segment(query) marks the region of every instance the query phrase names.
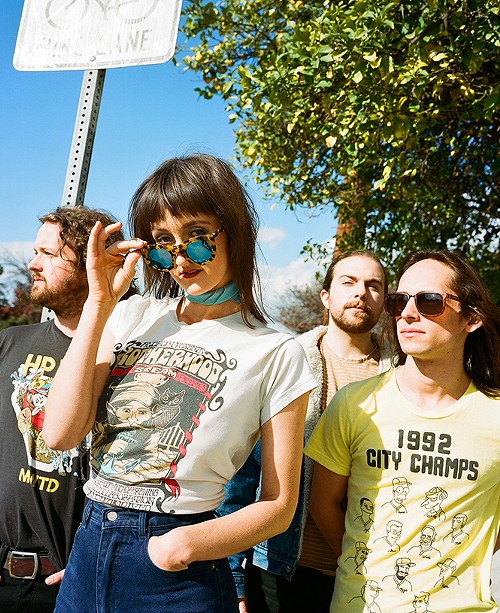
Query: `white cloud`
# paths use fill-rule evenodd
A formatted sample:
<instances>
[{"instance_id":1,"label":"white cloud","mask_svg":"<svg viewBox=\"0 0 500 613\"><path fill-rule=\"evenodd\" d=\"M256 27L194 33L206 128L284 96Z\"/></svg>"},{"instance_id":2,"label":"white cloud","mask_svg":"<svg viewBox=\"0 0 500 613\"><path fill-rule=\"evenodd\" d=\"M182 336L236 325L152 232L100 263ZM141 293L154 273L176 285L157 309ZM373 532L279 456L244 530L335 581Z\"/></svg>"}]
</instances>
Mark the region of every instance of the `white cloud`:
<instances>
[{"instance_id":1,"label":"white cloud","mask_svg":"<svg viewBox=\"0 0 500 613\"><path fill-rule=\"evenodd\" d=\"M8 300L12 299L15 286L19 272L13 267L7 265L12 260L23 265L28 263L33 258L33 242L0 242L0 262L4 267L4 272L0 276L0 282Z\"/></svg>"},{"instance_id":2,"label":"white cloud","mask_svg":"<svg viewBox=\"0 0 500 613\"><path fill-rule=\"evenodd\" d=\"M279 245L286 237L286 231L282 228L277 228L268 226L264 226L259 229L258 235L258 239L259 243L270 251L274 251Z\"/></svg>"},{"instance_id":3,"label":"white cloud","mask_svg":"<svg viewBox=\"0 0 500 613\"><path fill-rule=\"evenodd\" d=\"M14 258L20 261L24 261L28 262L33 256L33 242L0 242L0 259L3 261L7 259Z\"/></svg>"},{"instance_id":4,"label":"white cloud","mask_svg":"<svg viewBox=\"0 0 500 613\"><path fill-rule=\"evenodd\" d=\"M304 284L309 284L314 281L315 273L318 267L311 261L306 262L301 259L297 259L282 267L271 266L264 264L260 264L259 269L261 277L264 297L266 305L270 307L275 303L279 296L286 292L288 287Z\"/></svg>"},{"instance_id":5,"label":"white cloud","mask_svg":"<svg viewBox=\"0 0 500 613\"><path fill-rule=\"evenodd\" d=\"M283 331L291 332L282 325L276 320L277 308L280 299L285 293L290 286L305 285L312 283L314 280L317 267L312 261L305 262L301 259L297 259L282 267L270 266L267 264L260 263L259 268L262 284L264 303L266 309L272 320L270 325L274 328Z\"/></svg>"}]
</instances>

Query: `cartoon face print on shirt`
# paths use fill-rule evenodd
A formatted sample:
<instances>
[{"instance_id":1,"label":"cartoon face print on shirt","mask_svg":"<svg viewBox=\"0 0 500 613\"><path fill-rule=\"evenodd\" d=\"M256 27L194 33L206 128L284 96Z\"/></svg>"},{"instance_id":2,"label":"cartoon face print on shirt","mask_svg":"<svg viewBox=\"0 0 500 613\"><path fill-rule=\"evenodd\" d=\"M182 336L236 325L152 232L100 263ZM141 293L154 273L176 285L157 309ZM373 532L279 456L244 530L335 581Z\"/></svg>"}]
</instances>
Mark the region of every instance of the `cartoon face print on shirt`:
<instances>
[{"instance_id":1,"label":"cartoon face print on shirt","mask_svg":"<svg viewBox=\"0 0 500 613\"><path fill-rule=\"evenodd\" d=\"M412 603L413 609L408 613L435 613L432 611L428 608L430 600L430 593L428 592L420 591L414 595L414 598Z\"/></svg>"},{"instance_id":2,"label":"cartoon face print on shirt","mask_svg":"<svg viewBox=\"0 0 500 613\"><path fill-rule=\"evenodd\" d=\"M134 374L133 382L119 384L115 387L116 393L111 400L107 403L109 423L115 425L121 424L133 428L147 428L152 426L165 427L179 414L181 406L186 390L176 393L168 388L168 378L160 374L139 371ZM154 412L151 407L151 399L157 404Z\"/></svg>"},{"instance_id":3,"label":"cartoon face print on shirt","mask_svg":"<svg viewBox=\"0 0 500 613\"><path fill-rule=\"evenodd\" d=\"M169 427L179 415L186 390L175 392L168 386L169 379L164 374L139 370L133 373L133 380L114 386L115 393L107 403L108 424L121 430L115 438L111 438L96 457L96 464L100 465L101 472L110 476L121 476L132 483L141 481L143 472L147 471L150 478L161 480L165 474L165 464L174 460L176 452L175 446L171 446L166 443L172 433L177 431L176 425ZM143 452L137 455L134 451L140 444Z\"/></svg>"},{"instance_id":4,"label":"cartoon face print on shirt","mask_svg":"<svg viewBox=\"0 0 500 613\"><path fill-rule=\"evenodd\" d=\"M136 505L144 498L144 504L150 505L153 498L155 508L162 510L167 508L168 501L179 496L181 491L176 476L179 464L188 454L192 442L207 410L215 412L224 404L223 390L228 370L236 368L236 361L228 359L222 351L210 353L199 347L168 341L139 342L132 341L123 346L117 345L109 384L100 400L97 419L93 432L93 450L92 466L94 474L101 479L114 481L114 487L119 487L124 505L131 496L130 503ZM103 498L108 487L104 482L101 487ZM123 489L121 484L128 486L134 485L135 489Z\"/></svg>"},{"instance_id":5,"label":"cartoon face print on shirt","mask_svg":"<svg viewBox=\"0 0 500 613\"><path fill-rule=\"evenodd\" d=\"M379 606L376 602L376 600L383 588L380 588L377 581L373 580L367 580L360 589L360 596L353 597L349 602L354 610L362 610L357 607L362 606L363 613L381 613L381 610Z\"/></svg>"},{"instance_id":6,"label":"cartoon face print on shirt","mask_svg":"<svg viewBox=\"0 0 500 613\"><path fill-rule=\"evenodd\" d=\"M57 471L61 476L71 472L73 458L78 455L77 449L62 451L52 450L46 445L41 432L43 427L45 412L45 406L49 389L52 381L52 377L47 376L43 367L37 368L30 368L24 364L19 366L18 370L11 375L14 390L11 397L12 405L17 417L18 428L23 437L27 456L27 463L32 467L47 472ZM44 355L44 360L40 360L47 368L55 366L55 360Z\"/></svg>"},{"instance_id":7,"label":"cartoon face print on shirt","mask_svg":"<svg viewBox=\"0 0 500 613\"><path fill-rule=\"evenodd\" d=\"M443 488L435 486L425 493L425 499L420 506L427 510L424 516L431 518L441 520L447 519L441 506L443 501L448 497L448 493Z\"/></svg>"},{"instance_id":8,"label":"cartoon face print on shirt","mask_svg":"<svg viewBox=\"0 0 500 613\"><path fill-rule=\"evenodd\" d=\"M411 592L413 588L411 583L407 578L410 572L411 567L416 565L407 557L401 557L396 560L394 575L388 575L383 578L382 582L385 588L396 590L402 593Z\"/></svg>"},{"instance_id":9,"label":"cartoon face print on shirt","mask_svg":"<svg viewBox=\"0 0 500 613\"><path fill-rule=\"evenodd\" d=\"M403 524L397 520L390 520L386 526L386 536L377 538L374 542L379 542L385 547L388 552L400 552L400 547L399 542L401 538L403 528Z\"/></svg>"},{"instance_id":10,"label":"cartoon face print on shirt","mask_svg":"<svg viewBox=\"0 0 500 613\"><path fill-rule=\"evenodd\" d=\"M404 503L405 503L409 493L411 484L406 477L395 477L392 481L392 499L381 506L386 506L391 505L397 513L403 514L407 514L407 509Z\"/></svg>"},{"instance_id":11,"label":"cartoon face print on shirt","mask_svg":"<svg viewBox=\"0 0 500 613\"><path fill-rule=\"evenodd\" d=\"M408 553L411 553L425 559L436 559L441 557L441 552L433 546L436 539L436 529L431 525L422 527L419 539L419 544L408 549Z\"/></svg>"},{"instance_id":12,"label":"cartoon face print on shirt","mask_svg":"<svg viewBox=\"0 0 500 613\"><path fill-rule=\"evenodd\" d=\"M346 558L346 562L350 560L353 567L353 569L356 574L365 574L366 572L365 562L369 554L372 550L368 548L365 542L359 541L355 543L355 551L354 555Z\"/></svg>"},{"instance_id":13,"label":"cartoon face print on shirt","mask_svg":"<svg viewBox=\"0 0 500 613\"><path fill-rule=\"evenodd\" d=\"M354 522L360 525L364 532L369 532L373 524L374 520L373 515L374 507L373 502L369 499L364 497L360 499L360 515L355 518Z\"/></svg>"},{"instance_id":14,"label":"cartoon face print on shirt","mask_svg":"<svg viewBox=\"0 0 500 613\"><path fill-rule=\"evenodd\" d=\"M449 539L455 545L459 545L463 543L469 539L469 535L464 528L467 523L468 519L467 515L463 513L458 513L452 518L451 525L451 529L443 538L445 541Z\"/></svg>"},{"instance_id":15,"label":"cartoon face print on shirt","mask_svg":"<svg viewBox=\"0 0 500 613\"><path fill-rule=\"evenodd\" d=\"M437 566L439 567L439 577L434 586L436 588L449 588L455 581L458 586L460 583L459 579L455 572L457 568L457 564L455 560L451 558L447 558L442 562L438 562Z\"/></svg>"}]
</instances>

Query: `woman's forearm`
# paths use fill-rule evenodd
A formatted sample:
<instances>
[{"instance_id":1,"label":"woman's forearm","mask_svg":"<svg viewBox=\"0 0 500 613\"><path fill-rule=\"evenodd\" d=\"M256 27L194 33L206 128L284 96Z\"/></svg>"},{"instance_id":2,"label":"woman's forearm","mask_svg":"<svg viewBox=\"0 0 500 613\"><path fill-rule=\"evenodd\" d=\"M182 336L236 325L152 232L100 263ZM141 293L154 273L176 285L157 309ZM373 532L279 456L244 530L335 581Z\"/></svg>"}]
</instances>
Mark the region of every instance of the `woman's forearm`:
<instances>
[{"instance_id":1,"label":"woman's forearm","mask_svg":"<svg viewBox=\"0 0 500 613\"><path fill-rule=\"evenodd\" d=\"M106 248L106 241L113 232L121 228L120 222L104 227L97 221L89 236L86 262L89 296L84 305L76 333L51 385L47 403L43 431L43 437L48 446L54 449L67 449L77 446L90 431L94 423L98 398L109 374L109 364L114 340L109 332L105 332L106 323L115 306L130 285L134 275L135 265L141 254L135 251L145 243L139 239L133 239L116 242Z\"/></svg>"},{"instance_id":2,"label":"woman's forearm","mask_svg":"<svg viewBox=\"0 0 500 613\"><path fill-rule=\"evenodd\" d=\"M182 570L192 561L223 558L243 551L256 544L283 532L290 526L298 501L298 497L302 456L304 418L308 394L304 394L292 402L279 413L262 426L261 435L262 484L260 500L227 515L203 523L177 528L164 535L150 540L149 549L153 562L165 570Z\"/></svg>"},{"instance_id":3,"label":"woman's forearm","mask_svg":"<svg viewBox=\"0 0 500 613\"><path fill-rule=\"evenodd\" d=\"M151 538L148 547L152 561L161 568L172 571L184 570L190 562L223 558L243 551L286 530L290 524L297 502L297 498L285 504L281 501L272 501L260 500L231 514L205 522L177 528L162 536Z\"/></svg>"},{"instance_id":4,"label":"woman's forearm","mask_svg":"<svg viewBox=\"0 0 500 613\"><path fill-rule=\"evenodd\" d=\"M96 361L105 325L114 305L98 306L87 301L84 306L78 327L74 337L51 385L45 409L45 416L43 430L43 437L48 446L54 449L67 449L77 446L90 431L94 423L98 396L97 386L101 389L109 373L109 359L96 367Z\"/></svg>"}]
</instances>

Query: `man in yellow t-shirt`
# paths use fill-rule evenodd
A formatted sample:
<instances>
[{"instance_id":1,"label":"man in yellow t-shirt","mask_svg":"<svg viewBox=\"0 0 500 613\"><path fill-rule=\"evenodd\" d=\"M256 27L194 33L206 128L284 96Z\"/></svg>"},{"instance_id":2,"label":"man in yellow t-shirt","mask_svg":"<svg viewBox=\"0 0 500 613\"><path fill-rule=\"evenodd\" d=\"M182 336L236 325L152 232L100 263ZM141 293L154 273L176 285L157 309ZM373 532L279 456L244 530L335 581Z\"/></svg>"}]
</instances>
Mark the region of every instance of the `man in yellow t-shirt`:
<instances>
[{"instance_id":1,"label":"man in yellow t-shirt","mask_svg":"<svg viewBox=\"0 0 500 613\"><path fill-rule=\"evenodd\" d=\"M309 505L311 514L333 550L339 553L336 583L330 612L361 613L366 610L360 596L367 582L381 586L376 605L383 611L406 612L412 609L448 613L467 611L498 612L489 587L492 553L499 547L500 494L498 442L500 438L500 312L474 268L462 257L449 251L416 252L407 257L397 274L398 290L385 297L385 310L394 320L397 352L392 371L344 387L333 397L304 450L316 463ZM359 516L359 500L364 497L373 502L373 525L367 534L355 519ZM360 575L351 563L361 540L368 551ZM399 525L398 548L388 547L386 537L395 520ZM458 518L467 521L467 538L454 539ZM340 504L347 490L348 505L345 518ZM396 498L398 487L405 490Z\"/></svg>"}]
</instances>

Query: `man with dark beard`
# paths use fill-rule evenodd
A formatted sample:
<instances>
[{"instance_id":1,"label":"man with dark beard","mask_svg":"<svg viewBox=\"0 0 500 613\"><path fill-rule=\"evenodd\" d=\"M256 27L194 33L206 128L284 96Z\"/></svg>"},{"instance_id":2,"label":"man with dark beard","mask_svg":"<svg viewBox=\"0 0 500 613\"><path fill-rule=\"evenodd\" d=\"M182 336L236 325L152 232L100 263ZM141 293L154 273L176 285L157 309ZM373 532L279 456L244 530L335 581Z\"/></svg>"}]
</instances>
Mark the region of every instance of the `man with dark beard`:
<instances>
[{"instance_id":1,"label":"man with dark beard","mask_svg":"<svg viewBox=\"0 0 500 613\"><path fill-rule=\"evenodd\" d=\"M307 441L322 413L338 389L348 383L366 378L390 368L389 353L372 332L382 313L387 283L386 273L378 257L371 251L358 250L344 252L334 257L325 276L321 297L325 310L325 325L317 327L299 337L318 385L310 394L305 427L305 440ZM284 533L258 545L246 553L245 564L241 553L230 560L239 595L241 612L302 613L306 611L321 613L329 611L335 579L336 557L306 510L312 477L312 462L305 457L302 474L301 490L297 509L289 529ZM224 513L233 511L254 496L260 472L260 451L258 444L246 464L226 487L227 496L219 512Z\"/></svg>"},{"instance_id":2,"label":"man with dark beard","mask_svg":"<svg viewBox=\"0 0 500 613\"><path fill-rule=\"evenodd\" d=\"M43 225L39 229L34 246L34 256L28 265L33 281L30 293L31 301L53 310L54 318L38 324L8 328L0 333L0 608L3 613L29 611L40 613L53 611L58 588L77 526L80 522L84 499L82 487L87 470L87 448L85 442L77 449L55 451L47 447L41 434L46 398L53 378L75 332L88 291L87 277L85 267L87 241L90 231L98 220L107 225L116 221L106 213L80 206L60 208L40 218ZM110 243L123 238L120 232L109 239Z\"/></svg>"}]
</instances>

